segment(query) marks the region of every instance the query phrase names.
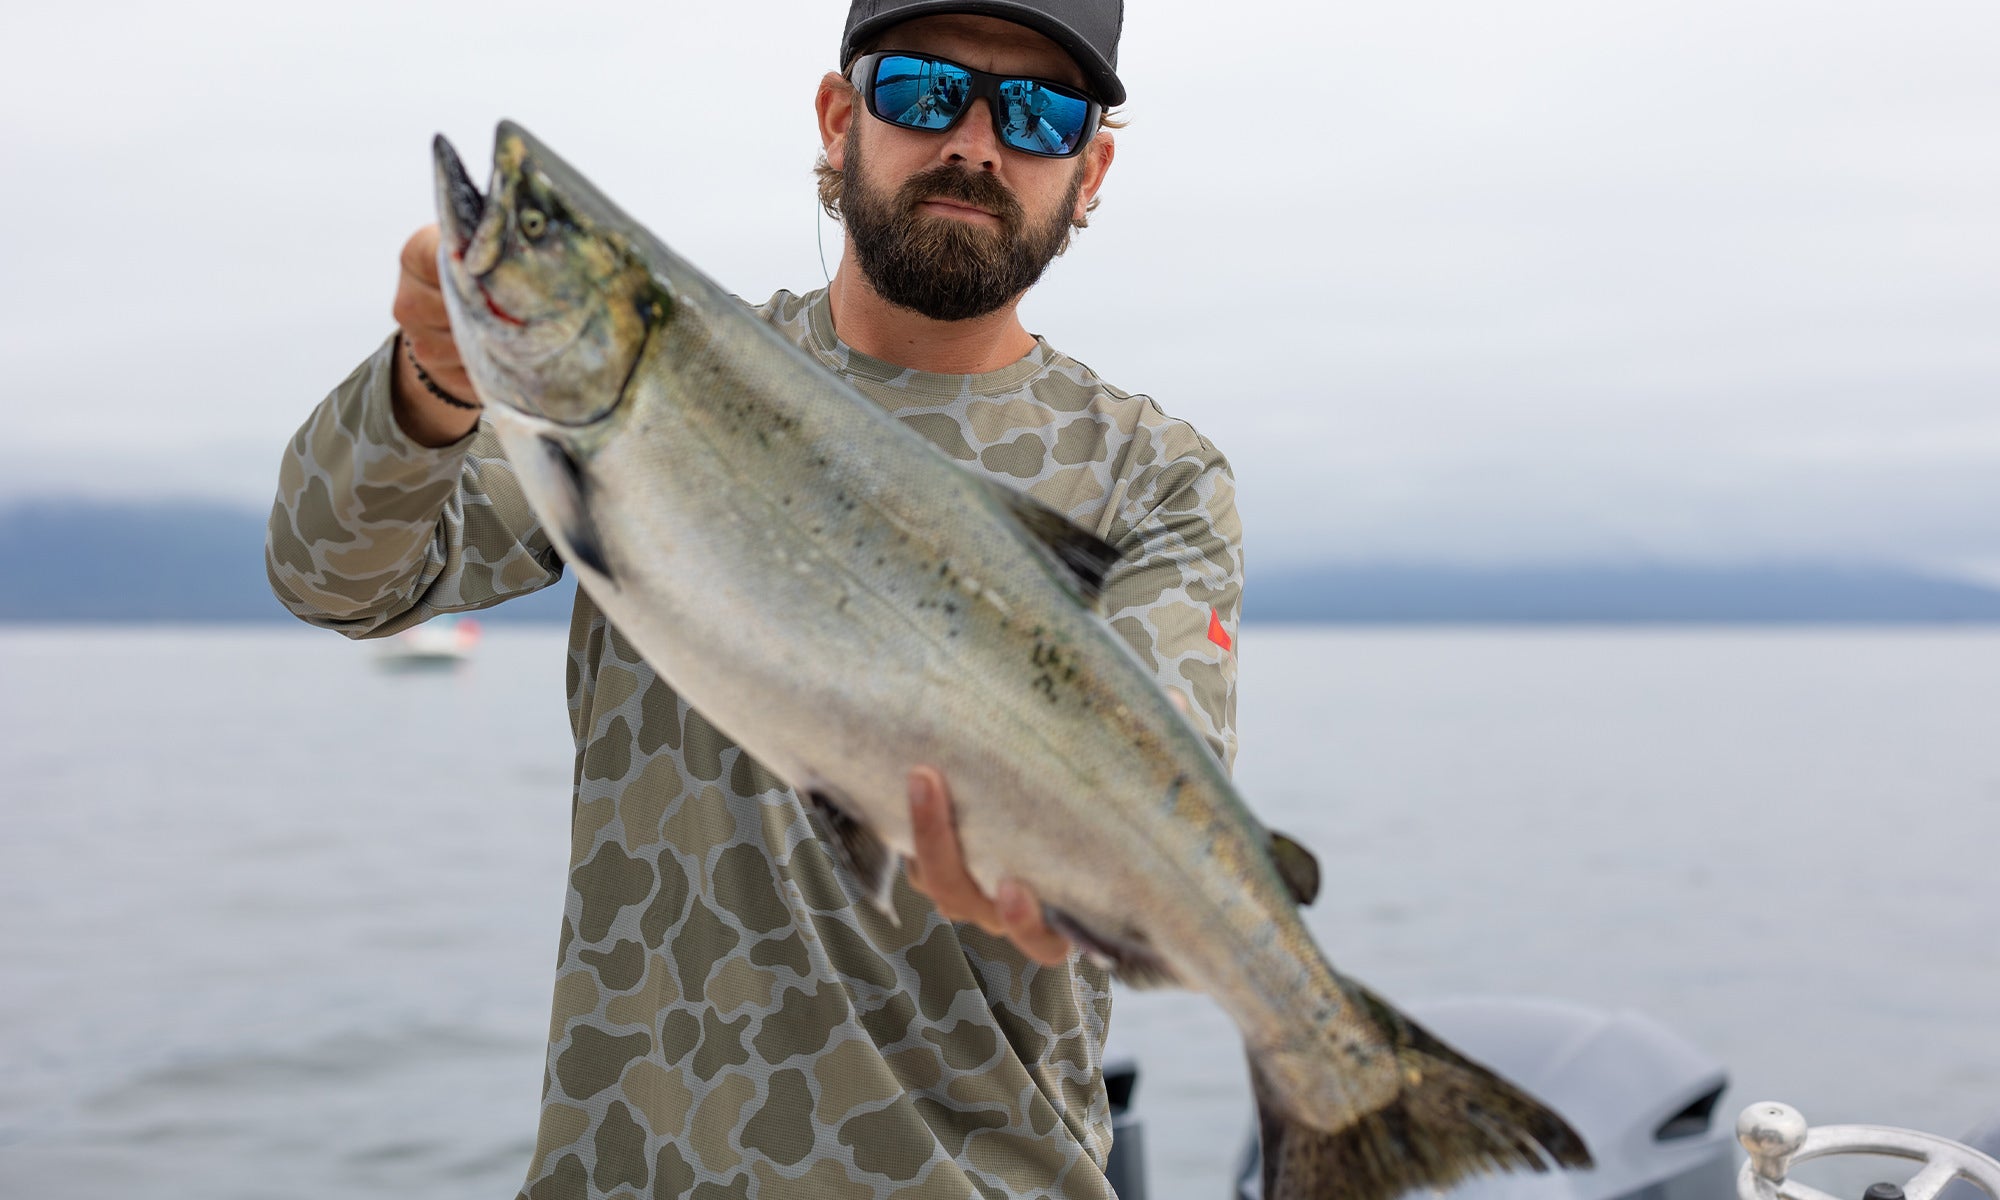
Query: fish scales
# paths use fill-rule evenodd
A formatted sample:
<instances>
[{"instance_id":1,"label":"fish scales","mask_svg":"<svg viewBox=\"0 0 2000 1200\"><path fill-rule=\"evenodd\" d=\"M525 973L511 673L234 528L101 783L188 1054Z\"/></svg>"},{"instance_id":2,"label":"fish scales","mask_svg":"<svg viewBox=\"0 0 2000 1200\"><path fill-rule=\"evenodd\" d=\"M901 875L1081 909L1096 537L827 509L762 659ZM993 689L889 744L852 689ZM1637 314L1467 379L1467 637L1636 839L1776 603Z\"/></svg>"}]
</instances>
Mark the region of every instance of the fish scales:
<instances>
[{"instance_id":1,"label":"fish scales","mask_svg":"<svg viewBox=\"0 0 2000 1200\"><path fill-rule=\"evenodd\" d=\"M805 797L829 806L838 857L873 886L913 847L903 781L917 762L945 772L970 874L990 891L1006 876L1027 881L1055 921L1134 983L1172 982L1209 993L1243 1033L1263 1120L1266 1196L1380 1199L1484 1170L1587 1164L1584 1145L1557 1115L1432 1037L1326 962L1296 911L1318 884L1308 856L1255 820L1206 744L1133 652L1089 605L1109 548L1024 499L958 466L755 318L518 126L501 124L492 187L482 197L442 138L437 145L442 274L463 358L533 506L591 597L672 686Z\"/></svg>"},{"instance_id":2,"label":"fish scales","mask_svg":"<svg viewBox=\"0 0 2000 1200\"><path fill-rule=\"evenodd\" d=\"M658 667L725 729L747 728L743 743L782 776L871 780L850 794L891 846L911 848L901 781L910 761L938 762L956 782L970 869L990 889L1011 857L1040 856L1075 881L1114 881L1111 889L1048 889L1044 898L1086 920L1110 921L1121 906L1158 911L1176 895L1216 891L1214 885L1174 869L1183 860L1264 874L1261 904L1241 907L1239 937L1261 938L1289 903L1262 852L1228 840L1247 819L1199 820L1208 805L1233 805L1210 758L1210 778L1175 786L1174 763L1206 756L1168 743L1196 738L1119 641L1098 636L1090 617L996 512L991 492L904 430L826 392L824 375L783 358L745 374L750 349L691 322L654 342L641 362L628 419L652 422L646 437L623 437L616 417L605 425L604 474L619 479L674 479L672 496L647 496L639 512L677 514L672 532L641 524L629 536L647 554L623 554L624 535L605 531L614 572L637 595L686 597L669 579L728 580L729 592L713 601L634 611L619 596L602 601L637 643L660 646ZM1034 799L1055 780L1104 799L1100 845L1132 842L1172 802L1188 841L1141 872L1073 862L1077 839L1044 834L1052 825L1008 819L1004 805L981 803L983 791ZM768 694L829 673L841 682L839 703L818 692L774 713ZM799 745L873 749L873 755L801 757ZM647 369L653 356L687 365L672 374ZM1103 720L1049 722L1045 711ZM778 744L758 733L781 727L791 735ZM764 662L766 671L746 676L745 662Z\"/></svg>"},{"instance_id":3,"label":"fish scales","mask_svg":"<svg viewBox=\"0 0 2000 1200\"><path fill-rule=\"evenodd\" d=\"M1045 741L1045 723L1020 718L1021 708L1104 709L1116 720L1122 689L1106 677L1141 671L1119 643L1092 637L1087 614L1071 603L1032 553L996 519L989 493L898 425L861 417L846 398L821 395L824 376L784 360L750 378L736 368L751 347L722 345L713 337L668 336L655 342L647 355L689 364L684 371L661 375L641 367L637 380L663 380L681 393L655 402L640 386L632 406L659 436L620 438L615 421L605 428L607 475L616 478L671 478L681 495L653 498L659 511L698 512L699 521L675 520L675 532L641 530L661 567L620 564L618 575L655 573L732 582L727 619L709 625L725 606L706 604L639 619L641 626L670 625L694 634L680 641L713 644L738 626L798 650L822 673L827 659L844 660L842 674L884 683L889 699L917 699L923 690L907 687L908 672L924 671L942 690L970 677L984 684L986 695L947 725L981 713L1013 718L1014 738L981 739L983 746L1043 742L1049 752L1074 763L1075 750ZM1164 705L1145 723L1132 718L1107 729L1145 741L1138 753L1101 754L1099 772L1161 762L1158 729L1182 724ZM733 647L701 656L736 666L746 655ZM739 546L761 544L768 551L763 562L744 562ZM968 677L965 663L976 657L991 665ZM1013 619L1016 612L1044 613L1042 624ZM900 470L870 471L876 460L905 464ZM1012 700L996 702L994 688L1012 684ZM878 631L887 627L909 639L899 646ZM617 447L636 447L628 471ZM1156 770L1163 796L1172 773ZM922 708L906 707L900 714L919 720ZM709 693L717 698L730 684L723 679Z\"/></svg>"}]
</instances>

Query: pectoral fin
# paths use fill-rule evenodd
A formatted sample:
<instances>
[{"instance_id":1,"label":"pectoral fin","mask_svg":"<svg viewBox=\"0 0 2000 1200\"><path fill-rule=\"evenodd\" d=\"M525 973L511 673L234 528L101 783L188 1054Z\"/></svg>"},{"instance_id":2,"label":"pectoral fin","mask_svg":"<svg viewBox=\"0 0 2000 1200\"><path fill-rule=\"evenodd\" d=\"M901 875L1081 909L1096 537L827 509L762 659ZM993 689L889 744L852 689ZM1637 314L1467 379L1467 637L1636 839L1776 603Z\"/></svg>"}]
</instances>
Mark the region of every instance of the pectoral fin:
<instances>
[{"instance_id":1,"label":"pectoral fin","mask_svg":"<svg viewBox=\"0 0 2000 1200\"><path fill-rule=\"evenodd\" d=\"M1000 483L983 479L1006 509L1033 538L1086 606L1094 606L1100 598L1106 576L1121 556L1118 549L1031 496Z\"/></svg>"},{"instance_id":2,"label":"pectoral fin","mask_svg":"<svg viewBox=\"0 0 2000 1200\"><path fill-rule=\"evenodd\" d=\"M542 453L537 461L516 465L516 469L531 476L535 490L543 500L547 514L575 561L616 585L617 581L606 558L603 541L591 518L587 502L588 480L567 447L558 440L545 435L536 439Z\"/></svg>"}]
</instances>

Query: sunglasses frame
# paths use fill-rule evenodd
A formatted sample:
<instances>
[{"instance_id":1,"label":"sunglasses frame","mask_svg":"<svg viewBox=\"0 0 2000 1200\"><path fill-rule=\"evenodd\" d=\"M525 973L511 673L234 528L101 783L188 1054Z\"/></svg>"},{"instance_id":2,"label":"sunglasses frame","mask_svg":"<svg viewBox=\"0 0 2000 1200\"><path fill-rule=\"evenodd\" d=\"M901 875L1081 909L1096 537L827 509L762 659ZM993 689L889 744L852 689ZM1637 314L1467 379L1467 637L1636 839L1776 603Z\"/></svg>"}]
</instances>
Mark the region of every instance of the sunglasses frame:
<instances>
[{"instance_id":1,"label":"sunglasses frame","mask_svg":"<svg viewBox=\"0 0 2000 1200\"><path fill-rule=\"evenodd\" d=\"M947 133L965 118L976 99L986 99L996 139L1006 148L1037 157L1063 159L1076 157L1087 147L1099 129L1104 108L1100 102L1074 86L1038 77L996 74L979 70L937 55L910 51L882 50L860 56L849 69L849 80L862 95L866 110L877 119L896 128L922 133ZM908 58L942 65L965 73L969 78L968 93L962 106L946 125L934 130L908 125L884 115L877 105L877 67L881 60L894 57ZM1008 139L1003 124L1003 109L1007 107L999 92L1002 83L1024 83L1051 90L1059 95L1083 101L1088 106L1084 126L1071 150L1059 153L1021 146Z\"/></svg>"}]
</instances>

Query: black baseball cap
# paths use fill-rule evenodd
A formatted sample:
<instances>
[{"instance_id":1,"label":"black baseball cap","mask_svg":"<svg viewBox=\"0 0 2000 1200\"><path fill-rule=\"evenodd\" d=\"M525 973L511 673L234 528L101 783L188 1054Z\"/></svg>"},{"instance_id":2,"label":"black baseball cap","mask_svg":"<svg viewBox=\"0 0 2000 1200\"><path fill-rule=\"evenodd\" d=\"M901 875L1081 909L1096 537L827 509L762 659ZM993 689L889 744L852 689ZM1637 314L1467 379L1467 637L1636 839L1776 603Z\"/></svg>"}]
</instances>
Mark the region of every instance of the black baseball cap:
<instances>
[{"instance_id":1,"label":"black baseball cap","mask_svg":"<svg viewBox=\"0 0 2000 1200\"><path fill-rule=\"evenodd\" d=\"M870 40L891 26L923 16L950 13L989 16L1017 23L1042 33L1064 49L1082 69L1092 96L1107 107L1125 102L1126 92L1116 73L1117 45L1122 28L1123 0L852 0L841 43L839 60L844 71Z\"/></svg>"}]
</instances>

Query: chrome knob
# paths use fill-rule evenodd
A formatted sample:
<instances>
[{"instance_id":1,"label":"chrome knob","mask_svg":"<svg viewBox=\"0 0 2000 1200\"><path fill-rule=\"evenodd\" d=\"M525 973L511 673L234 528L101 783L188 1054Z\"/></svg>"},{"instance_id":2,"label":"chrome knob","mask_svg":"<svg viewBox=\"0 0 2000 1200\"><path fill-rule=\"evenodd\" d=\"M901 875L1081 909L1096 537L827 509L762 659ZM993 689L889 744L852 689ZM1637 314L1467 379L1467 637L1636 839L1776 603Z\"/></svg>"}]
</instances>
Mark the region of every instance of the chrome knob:
<instances>
[{"instance_id":1,"label":"chrome knob","mask_svg":"<svg viewBox=\"0 0 2000 1200\"><path fill-rule=\"evenodd\" d=\"M1738 1142L1746 1149L1757 1176L1773 1183L1782 1182L1787 1176L1791 1160L1805 1144L1809 1127L1802 1114L1791 1106L1776 1102L1759 1102L1746 1107L1739 1116L1736 1128Z\"/></svg>"}]
</instances>

